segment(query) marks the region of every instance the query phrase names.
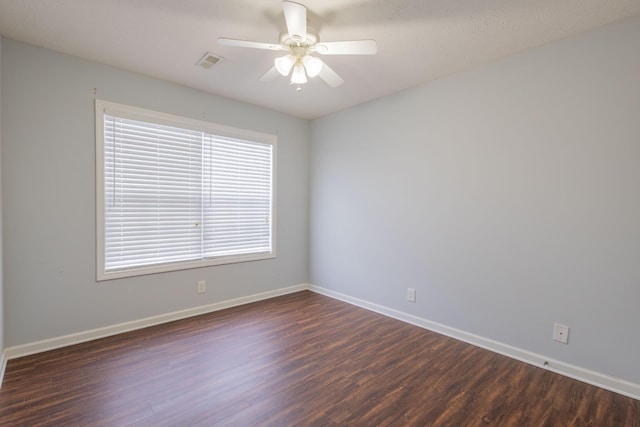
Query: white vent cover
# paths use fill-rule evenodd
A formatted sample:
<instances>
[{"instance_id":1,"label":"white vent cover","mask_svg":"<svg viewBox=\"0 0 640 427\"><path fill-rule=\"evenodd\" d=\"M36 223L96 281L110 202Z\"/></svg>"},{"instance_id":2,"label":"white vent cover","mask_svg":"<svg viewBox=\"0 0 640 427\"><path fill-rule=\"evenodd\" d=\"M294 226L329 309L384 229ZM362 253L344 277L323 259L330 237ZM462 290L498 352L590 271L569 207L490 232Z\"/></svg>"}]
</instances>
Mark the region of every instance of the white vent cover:
<instances>
[{"instance_id":1,"label":"white vent cover","mask_svg":"<svg viewBox=\"0 0 640 427\"><path fill-rule=\"evenodd\" d=\"M201 67L207 69L211 68L214 65L224 59L215 55L210 52L206 52L197 62L196 65Z\"/></svg>"}]
</instances>

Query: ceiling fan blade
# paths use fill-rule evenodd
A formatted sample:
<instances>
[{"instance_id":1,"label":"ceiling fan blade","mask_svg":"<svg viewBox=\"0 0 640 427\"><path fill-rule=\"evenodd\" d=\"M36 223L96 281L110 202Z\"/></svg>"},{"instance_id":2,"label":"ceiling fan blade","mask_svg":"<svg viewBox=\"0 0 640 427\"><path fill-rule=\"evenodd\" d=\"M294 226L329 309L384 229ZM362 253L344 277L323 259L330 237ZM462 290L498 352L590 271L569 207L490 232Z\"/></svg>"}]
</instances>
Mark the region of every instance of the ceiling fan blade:
<instances>
[{"instance_id":1,"label":"ceiling fan blade","mask_svg":"<svg viewBox=\"0 0 640 427\"><path fill-rule=\"evenodd\" d=\"M322 67L318 76L327 83L330 87L334 88L343 84L344 80L332 69L325 63L323 62Z\"/></svg>"},{"instance_id":2,"label":"ceiling fan blade","mask_svg":"<svg viewBox=\"0 0 640 427\"><path fill-rule=\"evenodd\" d=\"M277 44L259 42L242 40L225 38L218 38L218 44L229 46L250 48L272 50L282 50L284 49L281 45Z\"/></svg>"},{"instance_id":3,"label":"ceiling fan blade","mask_svg":"<svg viewBox=\"0 0 640 427\"><path fill-rule=\"evenodd\" d=\"M268 82L273 80L280 75L279 71L277 69L275 65L260 77L259 81L264 82Z\"/></svg>"},{"instance_id":4,"label":"ceiling fan blade","mask_svg":"<svg viewBox=\"0 0 640 427\"><path fill-rule=\"evenodd\" d=\"M302 42L306 41L307 35L307 11L305 6L291 1L282 1L283 9L289 37L297 42Z\"/></svg>"},{"instance_id":5,"label":"ceiling fan blade","mask_svg":"<svg viewBox=\"0 0 640 427\"><path fill-rule=\"evenodd\" d=\"M344 55L348 54L363 55L373 55L377 53L377 42L374 40L359 40L357 41L346 41L326 42L318 43L315 47L315 51L321 54L328 55Z\"/></svg>"}]
</instances>

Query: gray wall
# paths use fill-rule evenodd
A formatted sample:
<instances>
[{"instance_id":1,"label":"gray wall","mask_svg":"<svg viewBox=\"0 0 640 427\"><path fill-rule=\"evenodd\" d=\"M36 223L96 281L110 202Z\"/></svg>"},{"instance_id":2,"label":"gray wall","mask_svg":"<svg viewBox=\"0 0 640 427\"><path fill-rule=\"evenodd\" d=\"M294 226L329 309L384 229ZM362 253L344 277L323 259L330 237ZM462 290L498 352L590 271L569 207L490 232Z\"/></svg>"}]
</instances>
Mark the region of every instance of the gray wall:
<instances>
[{"instance_id":1,"label":"gray wall","mask_svg":"<svg viewBox=\"0 0 640 427\"><path fill-rule=\"evenodd\" d=\"M640 17L528 52L459 75L328 116L312 123L311 171L311 283L571 364L640 383L638 329L640 312ZM555 321L571 326L568 346L551 340ZM417 289L417 303L406 302L406 287Z\"/></svg>"},{"instance_id":2,"label":"gray wall","mask_svg":"<svg viewBox=\"0 0 640 427\"><path fill-rule=\"evenodd\" d=\"M2 154L5 260L5 346L9 347L86 330L304 283L308 280L308 176L309 122L253 106L209 95L180 86L4 39L2 49ZM95 168L94 87L98 98L261 132L278 133L277 182L277 259L190 270L96 283L95 240ZM196 294L196 281L207 280L207 294ZM213 69L210 78L217 78Z\"/></svg>"}]
</instances>

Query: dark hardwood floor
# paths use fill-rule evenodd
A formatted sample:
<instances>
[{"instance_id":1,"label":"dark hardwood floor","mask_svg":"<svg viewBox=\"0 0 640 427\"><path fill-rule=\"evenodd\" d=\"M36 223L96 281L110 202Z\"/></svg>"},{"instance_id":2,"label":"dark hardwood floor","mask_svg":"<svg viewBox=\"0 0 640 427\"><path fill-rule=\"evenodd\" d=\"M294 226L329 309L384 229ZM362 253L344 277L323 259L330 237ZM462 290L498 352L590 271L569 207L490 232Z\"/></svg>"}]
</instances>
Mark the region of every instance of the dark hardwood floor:
<instances>
[{"instance_id":1,"label":"dark hardwood floor","mask_svg":"<svg viewBox=\"0 0 640 427\"><path fill-rule=\"evenodd\" d=\"M411 426L640 426L640 401L618 395L323 296L306 291L9 361L0 395L0 426Z\"/></svg>"}]
</instances>

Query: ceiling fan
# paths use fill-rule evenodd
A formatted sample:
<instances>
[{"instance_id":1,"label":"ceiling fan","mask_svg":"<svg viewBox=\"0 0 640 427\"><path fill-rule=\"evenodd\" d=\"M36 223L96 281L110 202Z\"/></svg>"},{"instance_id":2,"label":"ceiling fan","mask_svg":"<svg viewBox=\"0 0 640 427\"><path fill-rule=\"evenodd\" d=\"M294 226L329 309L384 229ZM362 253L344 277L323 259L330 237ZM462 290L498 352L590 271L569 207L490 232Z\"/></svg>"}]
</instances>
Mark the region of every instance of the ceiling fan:
<instances>
[{"instance_id":1,"label":"ceiling fan","mask_svg":"<svg viewBox=\"0 0 640 427\"><path fill-rule=\"evenodd\" d=\"M307 10L304 5L286 0L282 2L287 31L281 34L279 44L250 41L226 38L219 38L218 43L222 45L289 52L285 55L274 59L274 66L261 77L259 81L271 81L279 75L290 76L290 84L299 86L296 90L300 90L300 85L307 83L308 77L312 78L318 76L331 87L338 87L345 81L322 60L316 56L311 56L315 53L323 55L373 55L377 53L377 44L375 40L321 42L317 33L311 28L307 26Z\"/></svg>"}]
</instances>

